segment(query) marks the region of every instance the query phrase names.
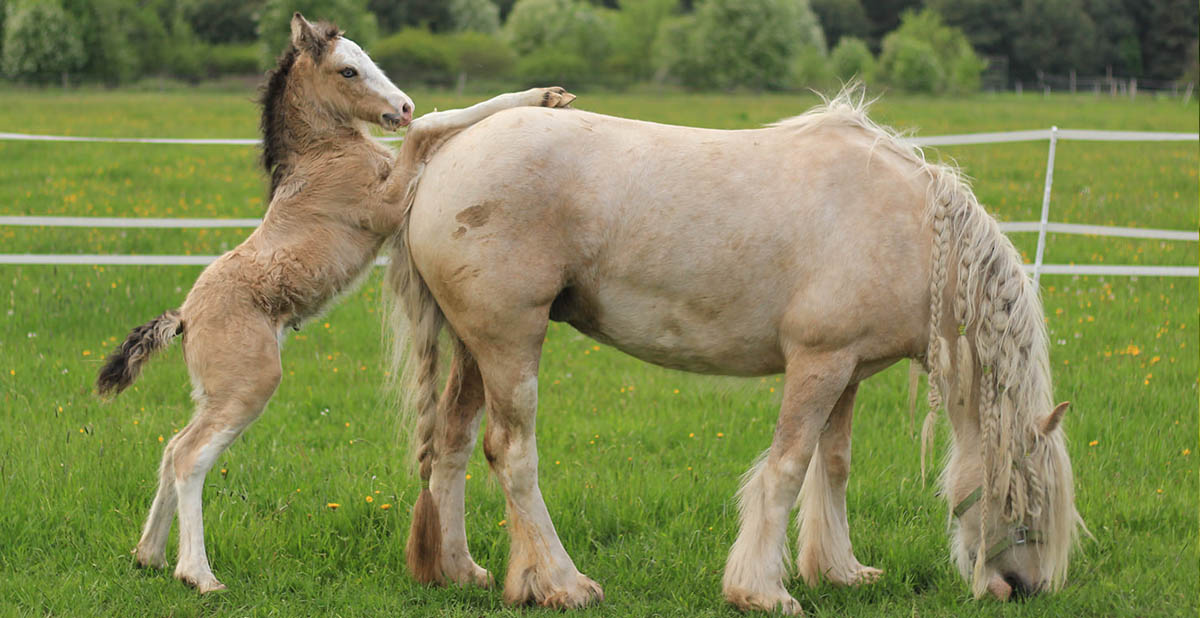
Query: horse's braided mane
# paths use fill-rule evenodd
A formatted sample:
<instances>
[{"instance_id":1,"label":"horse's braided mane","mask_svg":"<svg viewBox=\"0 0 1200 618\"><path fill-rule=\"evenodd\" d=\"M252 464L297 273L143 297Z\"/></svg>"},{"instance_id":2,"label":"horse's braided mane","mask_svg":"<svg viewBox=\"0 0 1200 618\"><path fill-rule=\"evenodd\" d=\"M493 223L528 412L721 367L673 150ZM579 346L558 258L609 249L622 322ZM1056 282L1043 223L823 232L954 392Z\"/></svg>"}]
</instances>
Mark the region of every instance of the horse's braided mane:
<instances>
[{"instance_id":1,"label":"horse's braided mane","mask_svg":"<svg viewBox=\"0 0 1200 618\"><path fill-rule=\"evenodd\" d=\"M1041 550L1053 587L1059 587L1065 577L1069 547L1081 522L1075 510L1070 465L1061 431L1044 436L1037 428L1042 416L1051 409L1052 386L1048 358L1048 342L1040 297L1031 279L1024 273L1020 256L994 220L978 202L961 172L953 166L928 162L921 150L903 140L892 130L875 123L865 115L868 103L861 87L853 83L823 105L775 125L803 131L829 125L854 126L875 137L875 146L909 160L930 179L925 216L932 231L929 342L924 363L929 375L930 412L922 433L922 458L940 407L965 411L974 392L978 392L984 487L1003 503L1002 519L1015 525L1033 520L1052 541ZM976 589L987 583L978 581L984 553L980 547L974 571ZM990 500L983 500L981 522L987 521ZM947 470L942 477L944 491L948 489ZM942 333L958 331L950 342Z\"/></svg>"},{"instance_id":2,"label":"horse's braided mane","mask_svg":"<svg viewBox=\"0 0 1200 618\"><path fill-rule=\"evenodd\" d=\"M269 71L261 91L259 102L262 109L260 124L262 143L261 163L270 180L268 195L268 205L278 186L287 175L289 169L282 163L289 149L286 137L286 106L283 102L292 68L302 52L290 41L287 47L278 60L276 68ZM318 36L310 52L315 62L319 62L333 40L341 34L336 25L323 21L312 25Z\"/></svg>"}]
</instances>

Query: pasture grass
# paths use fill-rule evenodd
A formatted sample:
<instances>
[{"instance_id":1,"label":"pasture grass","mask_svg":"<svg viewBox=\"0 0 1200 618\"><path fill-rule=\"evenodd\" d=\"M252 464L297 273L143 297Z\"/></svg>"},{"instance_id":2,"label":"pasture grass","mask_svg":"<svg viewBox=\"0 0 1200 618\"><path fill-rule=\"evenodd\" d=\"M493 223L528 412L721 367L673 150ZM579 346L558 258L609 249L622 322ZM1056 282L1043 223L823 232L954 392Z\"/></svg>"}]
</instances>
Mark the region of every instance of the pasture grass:
<instances>
[{"instance_id":1,"label":"pasture grass","mask_svg":"<svg viewBox=\"0 0 1200 618\"><path fill-rule=\"evenodd\" d=\"M91 384L102 357L134 326L183 301L199 267L3 266L0 334L0 615L517 615L541 612L504 607L498 591L418 587L405 572L403 554L411 504L418 490L380 388L386 377L380 342L383 289L378 272L323 317L290 336L283 355L285 380L263 417L221 457L208 479L204 506L210 560L229 591L201 598L163 572L137 570L131 555L154 488L163 442L186 423L191 410L185 367L176 349L164 353L130 391L109 404L94 397ZM904 362L865 383L858 396L849 505L852 538L860 561L887 570L881 581L863 589L788 587L812 616L897 616L1194 615L1198 609L1197 456L1198 297L1196 279L1048 277L1042 279L1058 398L1074 402L1067 421L1079 509L1095 537L1081 541L1065 591L1016 605L974 600L947 560L946 505L920 480L917 443L907 413ZM737 526L733 495L740 475L770 440L781 393L779 378L734 379L698 376L652 367L597 344L563 325L551 325L540 374L540 484L563 541L579 568L605 586L606 601L583 614L621 616L733 616L720 595L720 575ZM231 217L260 216L264 190L252 147L0 143L0 214ZM1059 144L1051 220L1196 230L1199 155L1195 144L1109 144L1066 142ZM111 136L254 137L257 117L250 92L0 91L0 131ZM1197 131L1197 106L1170 102L982 94L962 101L888 97L874 107L879 121L931 134L1049 127ZM730 128L754 126L803 111L815 97L724 95L588 95L578 107L664 122ZM247 230L141 231L0 227L2 252L218 254L239 242ZM942 148L970 174L982 199L1002 221L1038 218L1047 145L1040 143ZM1195 265L1197 244L1051 235L1047 262ZM469 467L466 526L476 560L502 579L508 550L503 497L478 452ZM418 111L462 106L467 98L417 92ZM1017 234L1016 244L1031 258L1035 235Z\"/></svg>"}]
</instances>

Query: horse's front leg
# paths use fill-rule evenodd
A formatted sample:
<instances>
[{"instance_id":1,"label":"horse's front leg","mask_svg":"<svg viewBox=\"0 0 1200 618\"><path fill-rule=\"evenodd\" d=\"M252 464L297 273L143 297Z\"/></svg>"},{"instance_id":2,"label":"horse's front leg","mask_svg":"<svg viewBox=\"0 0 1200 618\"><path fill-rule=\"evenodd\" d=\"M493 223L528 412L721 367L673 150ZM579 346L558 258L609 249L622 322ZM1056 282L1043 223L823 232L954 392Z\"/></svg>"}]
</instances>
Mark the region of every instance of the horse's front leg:
<instances>
[{"instance_id":1,"label":"horse's front leg","mask_svg":"<svg viewBox=\"0 0 1200 618\"><path fill-rule=\"evenodd\" d=\"M817 451L808 470L801 493L800 502L801 506L797 518L799 527L797 571L809 586L816 586L822 579L840 585L855 585L873 582L882 574L881 570L862 565L854 556L851 545L846 507L846 494L851 458L851 423L857 383L846 388L836 404L821 435Z\"/></svg>"},{"instance_id":2,"label":"horse's front leg","mask_svg":"<svg viewBox=\"0 0 1200 618\"><path fill-rule=\"evenodd\" d=\"M747 475L739 494L740 531L728 558L723 580L724 595L728 601L743 610L781 611L787 614L802 614L801 605L785 590L784 581L787 572L787 530L790 512L803 483L822 430L837 401L847 387L854 363L839 353L798 350L789 355L782 407L771 447Z\"/></svg>"},{"instance_id":3,"label":"horse's front leg","mask_svg":"<svg viewBox=\"0 0 1200 618\"><path fill-rule=\"evenodd\" d=\"M537 361L541 343L540 338L529 356L515 353L510 349L495 350L499 353L479 360L487 392L488 423L484 439L484 452L507 497L507 524L511 540L510 556L504 590L504 600L513 606L532 602L554 608L579 608L604 598L600 586L577 570L558 537L538 486L538 459L535 435L535 424L538 392Z\"/></svg>"}]
</instances>

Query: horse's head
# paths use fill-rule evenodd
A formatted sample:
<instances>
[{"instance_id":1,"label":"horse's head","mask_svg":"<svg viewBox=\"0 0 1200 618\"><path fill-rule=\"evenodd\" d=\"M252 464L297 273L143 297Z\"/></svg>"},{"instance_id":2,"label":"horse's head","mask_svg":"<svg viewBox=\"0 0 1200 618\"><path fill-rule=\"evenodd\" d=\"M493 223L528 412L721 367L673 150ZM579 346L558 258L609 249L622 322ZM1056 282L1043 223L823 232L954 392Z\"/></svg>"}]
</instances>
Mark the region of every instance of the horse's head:
<instances>
[{"instance_id":1,"label":"horse's head","mask_svg":"<svg viewBox=\"0 0 1200 618\"><path fill-rule=\"evenodd\" d=\"M989 465L983 444L955 444L944 479L944 493L951 508L953 557L962 576L971 584L976 598L990 594L1002 600L1027 597L1060 587L1065 579L1068 559L1080 520L1074 506L1072 475L1063 435L1059 425L1068 405L1063 403L1031 425L1028 436L1013 441L1022 444L1021 453L992 468L1003 470L992 483L993 492L986 489L984 469Z\"/></svg>"},{"instance_id":2,"label":"horse's head","mask_svg":"<svg viewBox=\"0 0 1200 618\"><path fill-rule=\"evenodd\" d=\"M295 67L304 73L309 92L324 111L339 119L354 119L377 124L388 130L394 130L407 125L411 122L414 106L412 100L391 81L356 43L344 37L336 27L327 23L311 24L297 11L291 21L291 43L298 53Z\"/></svg>"}]
</instances>

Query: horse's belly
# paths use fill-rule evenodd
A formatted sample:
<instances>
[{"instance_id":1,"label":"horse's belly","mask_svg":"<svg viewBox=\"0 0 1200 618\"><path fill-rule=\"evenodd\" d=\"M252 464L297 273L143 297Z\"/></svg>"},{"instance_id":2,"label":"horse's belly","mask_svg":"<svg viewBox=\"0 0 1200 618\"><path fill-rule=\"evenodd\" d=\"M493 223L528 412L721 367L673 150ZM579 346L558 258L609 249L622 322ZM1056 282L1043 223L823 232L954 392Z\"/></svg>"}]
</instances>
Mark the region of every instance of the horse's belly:
<instances>
[{"instance_id":1,"label":"horse's belly","mask_svg":"<svg viewBox=\"0 0 1200 618\"><path fill-rule=\"evenodd\" d=\"M669 368L708 374L753 376L777 373L784 371L784 360L778 344L778 332L766 317L752 312L720 311L720 303L709 303L642 293L583 290L577 287L567 289L552 304L550 315L552 320L567 322L584 334L644 361Z\"/></svg>"}]
</instances>

